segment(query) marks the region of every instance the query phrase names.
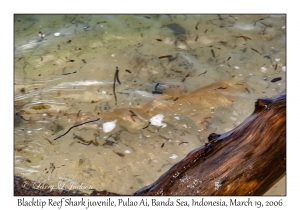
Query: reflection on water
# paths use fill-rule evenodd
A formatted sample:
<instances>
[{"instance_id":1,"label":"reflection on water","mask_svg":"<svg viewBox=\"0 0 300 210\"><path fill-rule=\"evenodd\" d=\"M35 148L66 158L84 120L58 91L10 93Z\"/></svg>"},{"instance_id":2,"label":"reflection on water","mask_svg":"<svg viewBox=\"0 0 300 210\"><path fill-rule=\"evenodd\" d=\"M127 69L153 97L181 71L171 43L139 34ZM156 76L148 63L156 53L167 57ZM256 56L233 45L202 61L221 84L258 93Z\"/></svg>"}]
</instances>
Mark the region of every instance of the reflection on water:
<instances>
[{"instance_id":1,"label":"reflection on water","mask_svg":"<svg viewBox=\"0 0 300 210\"><path fill-rule=\"evenodd\" d=\"M129 194L154 181L189 152L205 142L208 134L212 132L223 133L232 129L252 113L254 101L259 97L273 96L285 89L285 77L286 65L285 54L285 15L92 15L15 15L15 113L19 113L15 117L15 174L56 186L59 182L81 184L100 190L106 190L123 194ZM273 194L285 194L285 185L272 190ZM97 121L78 126L75 125L100 118ZM202 89L212 83L217 85ZM71 126L76 126L65 135ZM55 137L64 136L54 141Z\"/></svg>"}]
</instances>

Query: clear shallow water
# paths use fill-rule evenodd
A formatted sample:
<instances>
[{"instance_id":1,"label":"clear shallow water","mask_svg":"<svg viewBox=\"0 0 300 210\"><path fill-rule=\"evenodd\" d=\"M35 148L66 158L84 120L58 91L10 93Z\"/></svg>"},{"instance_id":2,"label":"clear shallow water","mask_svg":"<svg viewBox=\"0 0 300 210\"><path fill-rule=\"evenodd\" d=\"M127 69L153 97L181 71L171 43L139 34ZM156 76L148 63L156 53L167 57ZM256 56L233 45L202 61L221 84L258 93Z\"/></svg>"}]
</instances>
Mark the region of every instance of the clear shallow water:
<instances>
[{"instance_id":1,"label":"clear shallow water","mask_svg":"<svg viewBox=\"0 0 300 210\"><path fill-rule=\"evenodd\" d=\"M34 180L45 182L57 187L59 183L65 183L65 187L70 188L72 184L90 186L98 190L106 190L124 194L129 194L154 181L189 152L204 143L208 134L212 132L223 133L232 129L253 112L254 102L258 97L267 97L275 95L285 89L286 54L285 16L280 15L99 15L15 15L15 112L25 113L24 119L15 115L15 174ZM141 107L155 100L163 101L161 94L152 94L158 89L166 92L173 97L183 94L187 94L204 86L221 80L234 80L247 84L247 91L241 94L235 94L234 103L222 107L219 101L196 111L203 115L201 119L209 117L208 128L201 130L189 116L172 111L172 115L165 109L160 113L165 115L166 126L162 128L152 125L145 129L130 130L128 126L116 121L114 129L106 133L104 128L107 122L114 122L114 119L98 121L74 128L66 135L55 141L53 139L61 135L74 125L99 118L98 113L113 112L122 108L132 108ZM117 105L114 98L113 85L117 65L121 84L116 83L115 88ZM272 193L284 194L286 189L282 185L279 190ZM280 81L270 82L275 78L281 77ZM39 31L44 35L43 40L39 35Z\"/></svg>"}]
</instances>

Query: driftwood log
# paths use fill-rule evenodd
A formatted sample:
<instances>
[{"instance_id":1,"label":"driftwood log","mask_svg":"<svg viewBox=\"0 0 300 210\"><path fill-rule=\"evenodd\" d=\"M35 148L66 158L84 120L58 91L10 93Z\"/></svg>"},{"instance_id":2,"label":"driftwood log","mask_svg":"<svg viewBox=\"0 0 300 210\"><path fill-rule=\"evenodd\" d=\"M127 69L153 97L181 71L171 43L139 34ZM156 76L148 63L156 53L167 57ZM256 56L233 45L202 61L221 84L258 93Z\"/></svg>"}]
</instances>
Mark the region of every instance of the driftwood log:
<instances>
[{"instance_id":1,"label":"driftwood log","mask_svg":"<svg viewBox=\"0 0 300 210\"><path fill-rule=\"evenodd\" d=\"M262 195L266 192L281 178L285 175L286 171L286 93L284 90L282 93L271 98L263 98L256 100L254 113L233 130L221 135L212 133L209 137L209 142L203 146L192 151L188 155L159 178L156 182L137 191L134 195L162 195L166 196L177 195L228 195L232 196L241 195ZM22 186L23 179L15 176L15 182L14 191L15 195L88 195L78 192L72 192L56 191L50 194L41 190L31 189L24 189ZM89 195L118 195L115 193L94 191Z\"/></svg>"},{"instance_id":2,"label":"driftwood log","mask_svg":"<svg viewBox=\"0 0 300 210\"><path fill-rule=\"evenodd\" d=\"M255 105L255 110L253 114L232 131L221 135L213 134L209 135L209 143L189 153L185 158L175 165L154 183L136 192L134 195L232 195L262 195L266 192L281 178L285 175L286 169L286 91L272 98L258 99Z\"/></svg>"}]
</instances>

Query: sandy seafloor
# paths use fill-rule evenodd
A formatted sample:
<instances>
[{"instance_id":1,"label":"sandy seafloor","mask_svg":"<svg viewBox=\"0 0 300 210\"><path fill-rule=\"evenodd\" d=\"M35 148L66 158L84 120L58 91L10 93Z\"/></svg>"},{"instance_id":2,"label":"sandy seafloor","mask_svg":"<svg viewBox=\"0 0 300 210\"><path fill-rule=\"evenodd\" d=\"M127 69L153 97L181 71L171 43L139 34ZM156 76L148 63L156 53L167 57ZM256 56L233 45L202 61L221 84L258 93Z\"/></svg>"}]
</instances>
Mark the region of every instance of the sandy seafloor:
<instances>
[{"instance_id":1,"label":"sandy seafloor","mask_svg":"<svg viewBox=\"0 0 300 210\"><path fill-rule=\"evenodd\" d=\"M55 186L62 185L68 188L81 185L122 194L131 194L142 187L150 184L195 148L205 144L209 132L224 133L234 128L253 112L255 100L260 97L271 97L283 91L286 86L286 15L176 15L16 15L14 21L14 106L15 112L41 113L42 118L26 121L15 115L14 134L14 173L29 179ZM199 131L193 122L185 116L175 116L161 128L151 124L148 129L131 132L116 123L116 127L110 131L104 129L105 121L101 120L74 128L66 135L55 141L53 139L67 131L72 126L85 121L84 114L88 112L109 112L121 108L142 106L156 99L160 94L153 94L159 82L160 87L175 87L187 94L206 85L223 80L238 80L247 84L247 93L239 94L233 104L217 109L210 107L211 121L206 130ZM266 195L286 195L285 177L266 193ZM121 84L116 84L117 106L113 92L113 84L117 65ZM97 141L99 145L78 143L77 135L88 141ZM74 120L64 115L68 113L79 114ZM172 59L159 57L169 55ZM51 113L56 113L56 117L51 117ZM89 120L97 119L96 115ZM279 76L281 80L275 81Z\"/></svg>"}]
</instances>

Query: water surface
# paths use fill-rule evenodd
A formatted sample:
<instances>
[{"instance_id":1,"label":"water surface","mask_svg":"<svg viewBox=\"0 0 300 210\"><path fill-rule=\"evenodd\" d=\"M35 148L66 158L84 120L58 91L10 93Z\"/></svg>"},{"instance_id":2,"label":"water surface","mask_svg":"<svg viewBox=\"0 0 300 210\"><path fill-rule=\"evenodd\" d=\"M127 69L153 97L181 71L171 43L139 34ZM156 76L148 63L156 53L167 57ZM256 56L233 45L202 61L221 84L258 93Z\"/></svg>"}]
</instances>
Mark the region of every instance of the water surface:
<instances>
[{"instance_id":1,"label":"water surface","mask_svg":"<svg viewBox=\"0 0 300 210\"><path fill-rule=\"evenodd\" d=\"M187 155L189 151L204 144L210 132L223 133L234 128L253 112L256 98L274 96L286 88L286 15L16 15L14 21L15 43L14 48L15 82L15 113L27 113L26 117L15 116L15 154L15 174L55 186L64 186L68 188L82 185L99 190L106 190L123 194L130 194L144 186L150 184L177 162ZM69 133L54 141L55 138L63 134L71 127L87 121L98 119L100 113L105 113L120 109L141 107L156 100L165 100L161 93L171 90L168 94L187 94L209 84L224 80L241 82L247 85L247 91L241 94L236 94L233 104L218 107L218 103L203 110L194 110L200 113L210 113L206 129L200 129L189 116L174 112L170 115L167 111L160 113L166 117L160 126L150 125L147 129L131 130L113 120L100 120L74 128ZM283 180L266 194L285 195L285 182ZM117 66L120 84L114 79Z\"/></svg>"}]
</instances>

